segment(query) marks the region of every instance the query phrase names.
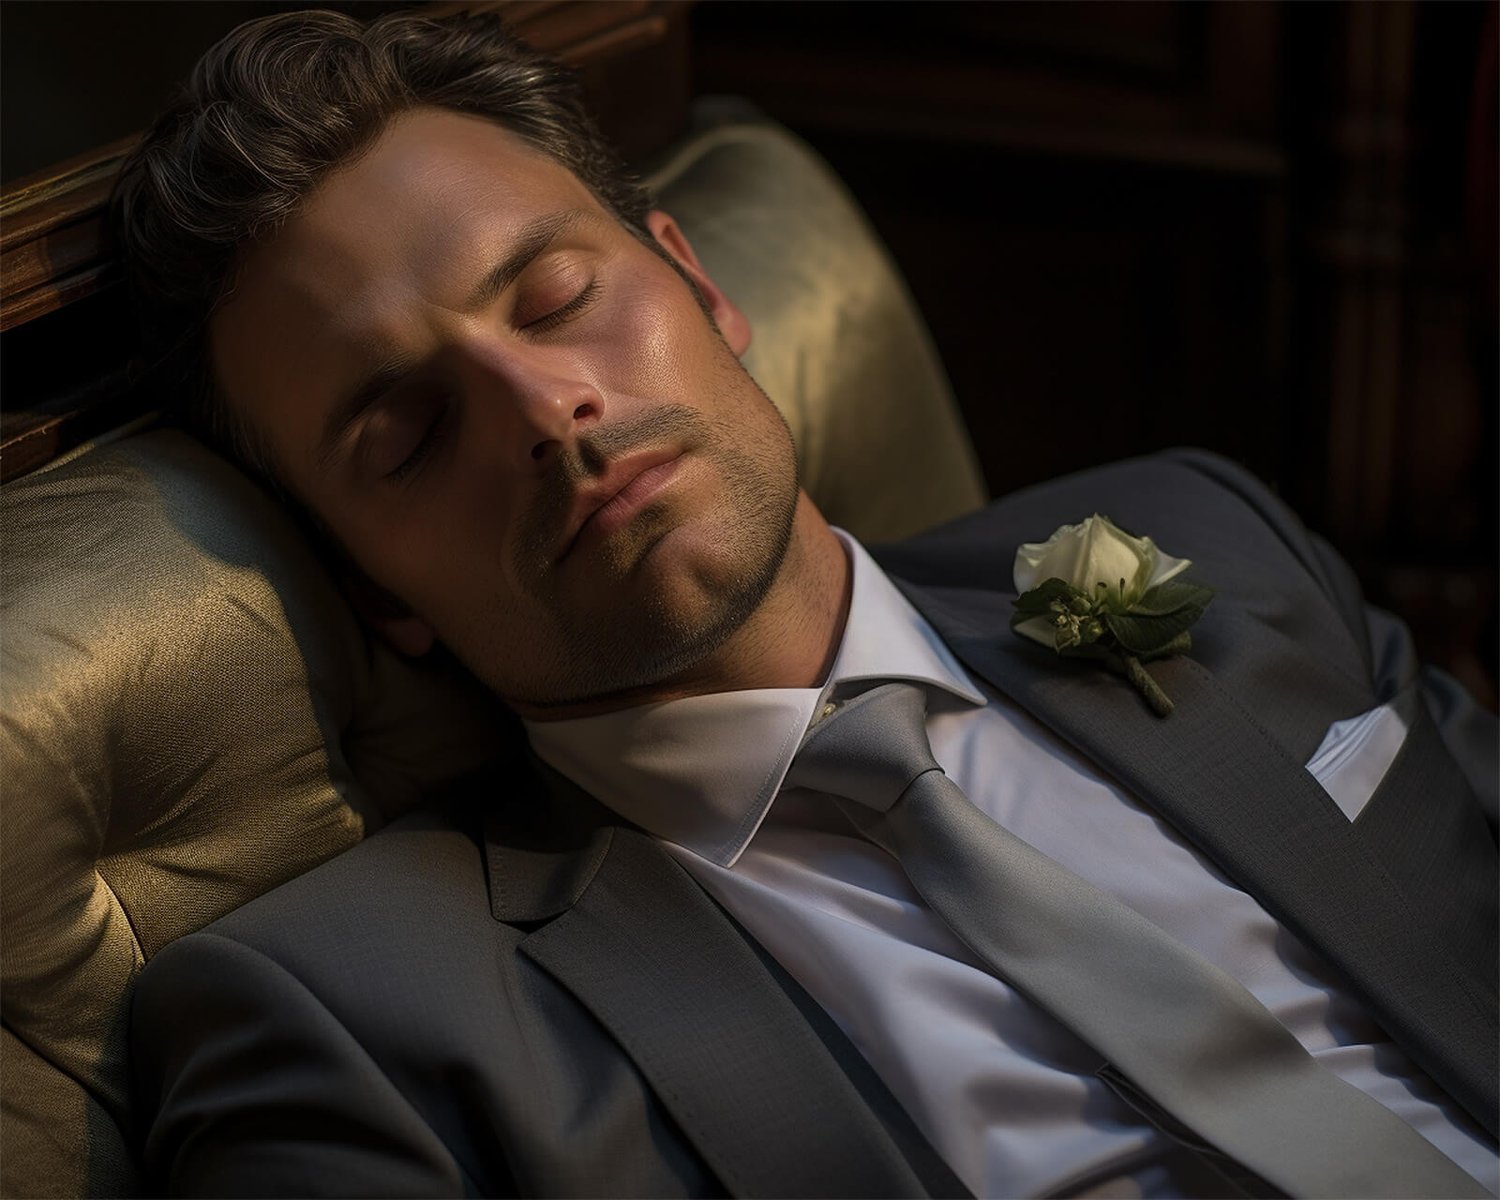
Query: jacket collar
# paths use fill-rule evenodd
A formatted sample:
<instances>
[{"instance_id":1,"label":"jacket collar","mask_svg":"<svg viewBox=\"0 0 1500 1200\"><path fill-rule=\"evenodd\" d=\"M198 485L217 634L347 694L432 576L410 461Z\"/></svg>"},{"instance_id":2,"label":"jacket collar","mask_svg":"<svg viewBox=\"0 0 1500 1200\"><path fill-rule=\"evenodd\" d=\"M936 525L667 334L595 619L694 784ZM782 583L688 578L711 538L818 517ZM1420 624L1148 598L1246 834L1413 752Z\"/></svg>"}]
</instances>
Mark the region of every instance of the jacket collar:
<instances>
[{"instance_id":1,"label":"jacket collar","mask_svg":"<svg viewBox=\"0 0 1500 1200\"><path fill-rule=\"evenodd\" d=\"M570 909L587 889L606 858L618 819L579 787L527 751L524 762L531 770L519 773L519 788L514 788L514 778L496 786L506 800L485 809L483 836L491 912L495 920L519 926L549 921Z\"/></svg>"},{"instance_id":2,"label":"jacket collar","mask_svg":"<svg viewBox=\"0 0 1500 1200\"><path fill-rule=\"evenodd\" d=\"M629 825L533 755L530 774L515 802L487 816L484 840L491 910L496 920L532 928L518 949L572 993L622 1046L707 1164L733 1195L910 1196L967 1194L956 1178L916 1133L901 1143L883 1123L837 1061L840 1050L815 1032L786 989L725 915L653 839Z\"/></svg>"},{"instance_id":3,"label":"jacket collar","mask_svg":"<svg viewBox=\"0 0 1500 1200\"><path fill-rule=\"evenodd\" d=\"M519 950L573 994L628 1054L670 1114L731 1195L916 1196L931 1194L895 1141L786 992L713 902L649 836L624 826L601 825L583 842L561 852L488 844L492 910L502 920L545 920L519 944ZM948 1195L952 1177L939 1172L938 1187Z\"/></svg>"}]
</instances>

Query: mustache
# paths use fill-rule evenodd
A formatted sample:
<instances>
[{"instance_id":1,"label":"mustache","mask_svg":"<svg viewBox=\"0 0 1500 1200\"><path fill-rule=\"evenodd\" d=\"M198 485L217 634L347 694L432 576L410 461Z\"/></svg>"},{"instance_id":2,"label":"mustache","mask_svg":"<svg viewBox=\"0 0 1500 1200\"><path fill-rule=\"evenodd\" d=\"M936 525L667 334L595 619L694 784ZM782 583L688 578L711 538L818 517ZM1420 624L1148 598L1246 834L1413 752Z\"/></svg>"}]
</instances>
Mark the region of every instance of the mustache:
<instances>
[{"instance_id":1,"label":"mustache","mask_svg":"<svg viewBox=\"0 0 1500 1200\"><path fill-rule=\"evenodd\" d=\"M685 405L668 405L588 431L560 450L540 482L519 521L518 547L529 574L551 562L565 533L572 497L587 481L603 474L609 463L634 452L676 441L686 449L704 440L708 424L699 411Z\"/></svg>"}]
</instances>

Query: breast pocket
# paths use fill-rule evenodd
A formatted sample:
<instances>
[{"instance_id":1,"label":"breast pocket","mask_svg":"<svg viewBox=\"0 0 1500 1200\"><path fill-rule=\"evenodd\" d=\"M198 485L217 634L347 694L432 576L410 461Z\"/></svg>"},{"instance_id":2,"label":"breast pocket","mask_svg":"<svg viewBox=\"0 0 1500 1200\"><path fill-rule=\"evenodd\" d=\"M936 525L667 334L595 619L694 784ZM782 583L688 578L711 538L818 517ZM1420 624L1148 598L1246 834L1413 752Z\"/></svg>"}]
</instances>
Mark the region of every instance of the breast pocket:
<instances>
[{"instance_id":1,"label":"breast pocket","mask_svg":"<svg viewBox=\"0 0 1500 1200\"><path fill-rule=\"evenodd\" d=\"M1416 715L1413 706L1420 701L1415 688L1407 688L1390 701L1364 713L1332 723L1306 767L1351 822L1358 818L1380 785L1405 742Z\"/></svg>"},{"instance_id":2,"label":"breast pocket","mask_svg":"<svg viewBox=\"0 0 1500 1200\"><path fill-rule=\"evenodd\" d=\"M1389 718L1361 714L1354 722L1370 717L1372 751L1366 764L1364 749L1350 755L1360 761L1361 782L1350 785L1343 798L1330 789L1341 810L1354 821L1352 844L1372 856L1407 899L1406 919L1421 927L1436 943L1450 948L1461 971L1480 979L1492 1013L1495 990L1500 889L1494 843L1472 788L1444 744L1415 683L1390 704L1407 731L1398 739ZM1388 761L1377 747L1396 746ZM1339 754L1328 755L1330 767Z\"/></svg>"}]
</instances>

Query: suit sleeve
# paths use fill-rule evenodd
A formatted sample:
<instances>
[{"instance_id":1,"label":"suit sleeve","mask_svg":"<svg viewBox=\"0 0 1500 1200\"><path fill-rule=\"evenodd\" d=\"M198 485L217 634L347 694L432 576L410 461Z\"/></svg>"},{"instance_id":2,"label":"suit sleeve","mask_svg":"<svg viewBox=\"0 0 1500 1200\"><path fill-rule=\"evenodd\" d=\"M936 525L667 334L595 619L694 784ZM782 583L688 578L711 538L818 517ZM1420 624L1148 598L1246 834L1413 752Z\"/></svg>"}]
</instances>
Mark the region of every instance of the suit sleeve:
<instances>
[{"instance_id":1,"label":"suit sleeve","mask_svg":"<svg viewBox=\"0 0 1500 1200\"><path fill-rule=\"evenodd\" d=\"M149 1182L163 1194L205 1196L461 1196L474 1190L462 1167L349 1032L302 983L262 953L222 936L199 933L172 944L158 954L139 979L132 1012L132 1043L141 1111L154 1114L145 1136L144 1156Z\"/></svg>"}]
</instances>

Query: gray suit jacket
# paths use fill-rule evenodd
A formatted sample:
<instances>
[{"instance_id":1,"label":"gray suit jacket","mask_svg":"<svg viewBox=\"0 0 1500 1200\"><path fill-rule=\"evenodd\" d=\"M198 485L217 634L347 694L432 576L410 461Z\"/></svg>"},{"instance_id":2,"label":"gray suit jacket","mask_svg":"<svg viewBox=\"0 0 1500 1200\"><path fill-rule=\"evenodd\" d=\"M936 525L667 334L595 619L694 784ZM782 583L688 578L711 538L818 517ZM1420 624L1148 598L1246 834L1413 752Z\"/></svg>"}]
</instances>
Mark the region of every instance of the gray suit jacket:
<instances>
[{"instance_id":1,"label":"gray suit jacket","mask_svg":"<svg viewBox=\"0 0 1500 1200\"><path fill-rule=\"evenodd\" d=\"M200 1194L945 1195L963 1190L833 1024L653 842L539 770L414 817L158 954L140 980L132 1023L142 1106L155 1114L143 1149L148 1169L165 1189ZM1179 452L1093 471L1025 491L877 557L970 669L1026 708L1148 803L1334 967L1409 1055L1493 1134L1497 1108L1495 729L1444 677L1420 675L1400 625L1365 610L1349 572L1255 480L1222 459ZM1219 595L1195 630L1194 656L1152 666L1178 710L1159 721L1121 680L1017 638L1008 630L1014 548L1097 510L1186 558ZM1425 695L1405 744L1376 793L1352 824L1303 768L1329 725L1414 689Z\"/></svg>"}]
</instances>

